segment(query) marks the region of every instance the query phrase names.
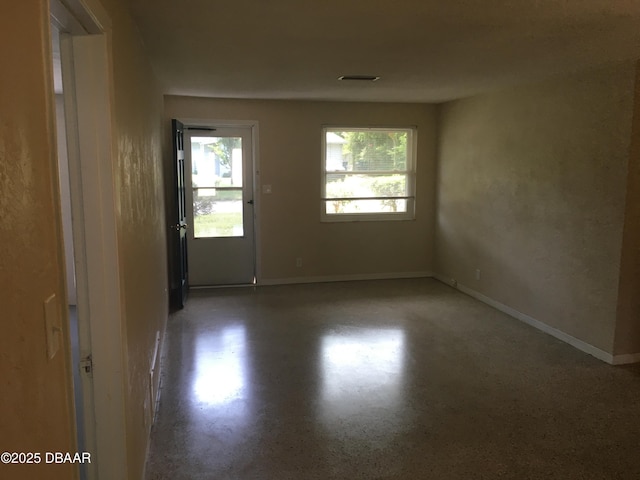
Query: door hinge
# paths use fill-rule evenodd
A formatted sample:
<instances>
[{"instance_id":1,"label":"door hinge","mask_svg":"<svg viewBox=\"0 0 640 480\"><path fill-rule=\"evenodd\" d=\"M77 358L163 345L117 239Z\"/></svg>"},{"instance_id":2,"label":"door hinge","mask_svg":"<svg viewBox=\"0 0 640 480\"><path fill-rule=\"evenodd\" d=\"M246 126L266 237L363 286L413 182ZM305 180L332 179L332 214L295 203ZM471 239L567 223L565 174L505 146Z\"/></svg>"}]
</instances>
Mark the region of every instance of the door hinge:
<instances>
[{"instance_id":1,"label":"door hinge","mask_svg":"<svg viewBox=\"0 0 640 480\"><path fill-rule=\"evenodd\" d=\"M92 355L88 355L88 356L81 360L79 364L79 366L80 372L92 377L93 369Z\"/></svg>"}]
</instances>

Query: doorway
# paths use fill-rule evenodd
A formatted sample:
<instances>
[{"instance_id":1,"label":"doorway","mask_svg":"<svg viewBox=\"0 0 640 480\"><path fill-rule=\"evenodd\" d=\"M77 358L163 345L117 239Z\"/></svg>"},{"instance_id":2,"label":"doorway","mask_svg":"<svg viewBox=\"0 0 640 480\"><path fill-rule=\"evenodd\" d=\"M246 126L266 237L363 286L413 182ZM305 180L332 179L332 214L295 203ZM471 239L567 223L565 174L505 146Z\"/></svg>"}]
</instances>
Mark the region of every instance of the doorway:
<instances>
[{"instance_id":1,"label":"doorway","mask_svg":"<svg viewBox=\"0 0 640 480\"><path fill-rule=\"evenodd\" d=\"M252 125L234 125L230 126L186 126L185 131L186 187L189 253L188 261L189 281L192 286L243 285L254 284L256 280L254 179L253 130Z\"/></svg>"},{"instance_id":2,"label":"doorway","mask_svg":"<svg viewBox=\"0 0 640 480\"><path fill-rule=\"evenodd\" d=\"M66 267L69 284L75 279L75 288L69 286L68 290L77 294L69 303L75 302L68 319L75 346L69 360L74 370L81 373L74 378L75 402L77 406L78 447L91 454L91 463L82 464L81 479L126 478L127 467L124 377L125 368L123 350L125 344L121 330L122 320L115 206L116 193L113 180L112 117L113 106L110 43L107 33L111 28L110 18L99 2L92 0L49 0L52 35L51 44L59 51L56 70L61 79L60 89L64 92L61 103L64 114L59 116L57 123L65 126L66 134L60 136L59 143L66 144L67 167L60 167L60 179L68 179L68 206L71 217L71 239L67 233L63 242L74 247L65 253L72 264ZM94 370L93 364L103 367Z\"/></svg>"}]
</instances>

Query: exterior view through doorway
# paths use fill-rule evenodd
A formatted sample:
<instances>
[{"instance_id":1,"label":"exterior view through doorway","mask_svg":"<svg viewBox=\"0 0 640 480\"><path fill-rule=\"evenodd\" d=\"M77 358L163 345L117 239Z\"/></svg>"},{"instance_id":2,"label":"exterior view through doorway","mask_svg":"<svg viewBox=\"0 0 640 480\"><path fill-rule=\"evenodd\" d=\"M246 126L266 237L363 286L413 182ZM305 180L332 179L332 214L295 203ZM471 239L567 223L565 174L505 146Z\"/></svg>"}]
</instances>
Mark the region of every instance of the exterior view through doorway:
<instances>
[{"instance_id":1,"label":"exterior view through doorway","mask_svg":"<svg viewBox=\"0 0 640 480\"><path fill-rule=\"evenodd\" d=\"M255 258L253 172L253 138L251 125L213 127L187 126L185 130L186 185L188 236L188 259L189 281L191 286L239 285L255 283Z\"/></svg>"}]
</instances>

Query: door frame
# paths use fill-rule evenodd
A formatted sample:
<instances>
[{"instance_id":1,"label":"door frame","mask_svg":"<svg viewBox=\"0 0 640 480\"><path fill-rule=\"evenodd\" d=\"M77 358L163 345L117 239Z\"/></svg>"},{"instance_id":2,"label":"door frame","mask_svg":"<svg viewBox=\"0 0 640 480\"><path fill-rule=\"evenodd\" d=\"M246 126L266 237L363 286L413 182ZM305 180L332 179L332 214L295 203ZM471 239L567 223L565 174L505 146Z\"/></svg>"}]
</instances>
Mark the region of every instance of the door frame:
<instances>
[{"instance_id":1,"label":"door frame","mask_svg":"<svg viewBox=\"0 0 640 480\"><path fill-rule=\"evenodd\" d=\"M187 128L196 126L209 128L224 127L234 128L235 127L250 127L252 140L251 159L253 177L251 186L253 194L252 196L254 203L253 207L254 237L254 254L256 285L260 285L262 280L261 241L261 233L260 224L261 214L260 183L259 134L259 122L255 120L204 119L202 118L196 118L174 117L178 120ZM209 287L199 287L202 288L211 288Z\"/></svg>"},{"instance_id":2,"label":"door frame","mask_svg":"<svg viewBox=\"0 0 640 480\"><path fill-rule=\"evenodd\" d=\"M51 0L51 17L62 16L66 12L84 29L84 33L76 28L61 40L65 106L77 291L77 302L81 357L91 355L93 364L90 375L83 375L83 387L86 449L92 454L92 462L87 471L88 479L128 478L126 430L125 389L127 365L123 324L124 308L122 303L117 234L116 199L113 167L116 150L111 39L111 19L98 0ZM70 350L67 361L72 365Z\"/></svg>"},{"instance_id":3,"label":"door frame","mask_svg":"<svg viewBox=\"0 0 640 480\"><path fill-rule=\"evenodd\" d=\"M184 124L176 119L171 119L172 148L170 157L172 160L170 180L171 184L167 191L171 193L172 201L167 201L167 205L175 205L175 209L167 208L168 217L168 248L169 260L168 264L170 297L170 307L172 311L184 308L188 294L189 284L187 236L185 229L188 228L186 210L186 188L184 184L186 160L184 146Z\"/></svg>"}]
</instances>

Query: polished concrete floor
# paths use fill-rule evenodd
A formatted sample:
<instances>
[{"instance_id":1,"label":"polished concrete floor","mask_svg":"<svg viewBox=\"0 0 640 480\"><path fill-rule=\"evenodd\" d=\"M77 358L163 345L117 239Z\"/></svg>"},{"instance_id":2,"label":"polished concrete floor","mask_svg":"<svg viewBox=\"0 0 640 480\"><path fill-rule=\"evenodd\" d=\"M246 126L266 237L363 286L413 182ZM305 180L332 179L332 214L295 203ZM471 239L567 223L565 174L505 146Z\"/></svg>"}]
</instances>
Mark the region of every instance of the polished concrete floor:
<instances>
[{"instance_id":1,"label":"polished concrete floor","mask_svg":"<svg viewBox=\"0 0 640 480\"><path fill-rule=\"evenodd\" d=\"M192 293L186 308L170 317L164 349L161 401L152 434L145 479L271 479L276 480L303 479L640 479L640 366L612 367L434 280L418 279L222 289Z\"/></svg>"}]
</instances>

